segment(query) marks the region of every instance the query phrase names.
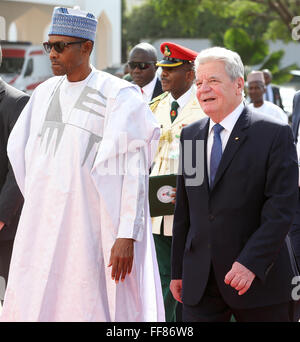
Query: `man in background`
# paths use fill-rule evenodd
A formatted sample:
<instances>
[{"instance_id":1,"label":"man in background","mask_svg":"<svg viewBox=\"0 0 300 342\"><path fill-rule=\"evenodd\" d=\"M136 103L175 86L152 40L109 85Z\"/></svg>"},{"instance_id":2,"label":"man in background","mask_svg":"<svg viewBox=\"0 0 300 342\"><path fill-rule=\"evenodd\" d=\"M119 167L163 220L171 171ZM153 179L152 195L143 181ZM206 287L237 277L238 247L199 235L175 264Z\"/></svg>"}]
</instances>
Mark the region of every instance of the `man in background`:
<instances>
[{"instance_id":1,"label":"man in background","mask_svg":"<svg viewBox=\"0 0 300 342\"><path fill-rule=\"evenodd\" d=\"M156 62L157 64L157 53L155 48L151 45L147 43L141 43L137 45L130 51L128 64L130 75L132 79L133 83L137 84L141 89L143 96L144 100L148 103L154 98L158 96L163 93L161 83L156 73L157 69Z\"/></svg>"},{"instance_id":2,"label":"man in background","mask_svg":"<svg viewBox=\"0 0 300 342\"><path fill-rule=\"evenodd\" d=\"M254 109L257 111L270 116L279 120L284 123L288 123L288 117L285 113L280 107L269 101L264 100L264 96L266 89L265 85L265 81L263 72L259 71L253 71L248 74L247 78L248 86L248 93L250 97L252 103L249 104L249 108Z\"/></svg>"},{"instance_id":3,"label":"man in background","mask_svg":"<svg viewBox=\"0 0 300 342\"><path fill-rule=\"evenodd\" d=\"M176 174L178 170L179 148L179 140L181 129L185 126L205 116L197 100L194 84L195 75L194 70L194 61L197 55L195 51L170 42L161 43L160 49L164 56L163 60L156 64L162 68L161 78L162 86L165 93L154 99L149 105L161 127L161 138L159 144L158 150L150 176L159 176L172 174ZM152 217L153 231L162 284L166 316L166 321L170 322L175 320L176 306L177 304L172 295L169 288L171 277L171 253L172 235L173 215Z\"/></svg>"},{"instance_id":4,"label":"man in background","mask_svg":"<svg viewBox=\"0 0 300 342\"><path fill-rule=\"evenodd\" d=\"M267 69L262 70L262 71L264 75L265 83L266 87L266 91L264 95L264 100L271 102L278 106L282 109L284 109L282 102L282 97L281 99L280 91L279 87L272 84L271 85L272 77L272 73Z\"/></svg>"},{"instance_id":5,"label":"man in background","mask_svg":"<svg viewBox=\"0 0 300 342\"><path fill-rule=\"evenodd\" d=\"M1 283L1 287L0 300L4 300L2 290L3 290L2 286L6 284L8 276L10 260L11 259L12 249L20 214L22 208L23 198L15 179L14 174L8 159L7 152L7 144L9 135L23 108L29 99L29 96L7 84L0 77L0 277L4 278L5 284ZM2 51L0 45L0 66L2 61Z\"/></svg>"}]
</instances>

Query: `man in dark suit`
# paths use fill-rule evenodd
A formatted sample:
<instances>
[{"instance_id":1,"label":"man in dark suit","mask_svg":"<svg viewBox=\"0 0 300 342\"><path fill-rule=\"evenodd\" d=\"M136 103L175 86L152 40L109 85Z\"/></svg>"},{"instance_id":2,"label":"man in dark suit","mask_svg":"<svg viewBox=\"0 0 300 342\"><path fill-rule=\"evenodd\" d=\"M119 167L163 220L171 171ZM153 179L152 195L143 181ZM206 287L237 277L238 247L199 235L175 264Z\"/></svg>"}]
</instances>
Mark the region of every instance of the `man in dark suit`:
<instances>
[{"instance_id":1,"label":"man in dark suit","mask_svg":"<svg viewBox=\"0 0 300 342\"><path fill-rule=\"evenodd\" d=\"M267 101L271 102L275 104L284 110L283 104L282 103L282 99L280 93L280 88L277 86L273 84L271 84L272 78L272 74L269 69L265 69L262 71L264 75L265 81L266 90L264 96L264 100Z\"/></svg>"},{"instance_id":2,"label":"man in dark suit","mask_svg":"<svg viewBox=\"0 0 300 342\"><path fill-rule=\"evenodd\" d=\"M291 239L292 245L297 262L298 266L298 269L300 269L300 179L299 182L299 196L297 209L295 218L291 229L289 233ZM300 90L294 95L293 102L292 124L292 128L294 136L298 157L298 165L300 158L300 141L299 137L300 109Z\"/></svg>"},{"instance_id":3,"label":"man in dark suit","mask_svg":"<svg viewBox=\"0 0 300 342\"><path fill-rule=\"evenodd\" d=\"M144 99L148 103L154 98L162 94L163 92L161 82L158 77L156 72L158 67L156 66L157 60L157 53L155 48L151 44L145 43L141 43L137 45L130 51L128 65L130 74L134 83L138 85L141 89Z\"/></svg>"},{"instance_id":4,"label":"man in dark suit","mask_svg":"<svg viewBox=\"0 0 300 342\"><path fill-rule=\"evenodd\" d=\"M293 289L292 280L298 275L294 258L287 235L295 215L298 193L297 185L298 177L297 157L290 126L275 121L252 111L243 105L244 67L238 54L223 48L210 48L201 52L195 61L196 75L197 97L202 108L208 117L183 128L181 136L182 150L182 167L178 176L176 202L173 230L171 291L176 299L183 302L183 321L228 321L233 313L237 321L294 321L300 318L296 314L298 302L294 301L291 296ZM204 149L199 148L199 142L204 141ZM196 177L190 172L196 168Z\"/></svg>"},{"instance_id":5,"label":"man in dark suit","mask_svg":"<svg viewBox=\"0 0 300 342\"><path fill-rule=\"evenodd\" d=\"M293 110L292 114L293 118L292 123L292 128L296 144L298 141L299 128L300 118L300 91L297 91L294 96L293 101Z\"/></svg>"},{"instance_id":6,"label":"man in dark suit","mask_svg":"<svg viewBox=\"0 0 300 342\"><path fill-rule=\"evenodd\" d=\"M7 143L9 135L21 111L29 99L29 96L22 92L8 85L0 77L0 277L4 278L6 283L7 281L10 261L14 239L23 202L23 198L16 183L12 169L7 156ZM0 48L0 66L2 59L1 45ZM3 300L3 292L0 295L0 300Z\"/></svg>"}]
</instances>

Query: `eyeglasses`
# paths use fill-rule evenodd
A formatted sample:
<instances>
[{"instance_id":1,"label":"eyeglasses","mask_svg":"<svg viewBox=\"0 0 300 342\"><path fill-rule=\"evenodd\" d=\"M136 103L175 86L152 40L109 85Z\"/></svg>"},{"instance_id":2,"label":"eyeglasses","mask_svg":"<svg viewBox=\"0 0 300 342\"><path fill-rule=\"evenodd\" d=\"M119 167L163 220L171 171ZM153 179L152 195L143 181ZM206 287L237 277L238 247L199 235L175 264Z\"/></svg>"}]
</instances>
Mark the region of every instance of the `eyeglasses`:
<instances>
[{"instance_id":1,"label":"eyeglasses","mask_svg":"<svg viewBox=\"0 0 300 342\"><path fill-rule=\"evenodd\" d=\"M44 42L43 44L44 50L45 48L46 53L50 53L52 49L53 46L55 50L55 51L59 53L62 53L65 47L69 45L76 44L81 44L85 42L85 40L81 40L83 41L65 42L60 41L52 43L48 42Z\"/></svg>"},{"instance_id":2,"label":"eyeglasses","mask_svg":"<svg viewBox=\"0 0 300 342\"><path fill-rule=\"evenodd\" d=\"M136 68L141 69L139 70L144 70L149 68L152 65L156 63L153 62L128 62L129 67L133 70Z\"/></svg>"}]
</instances>

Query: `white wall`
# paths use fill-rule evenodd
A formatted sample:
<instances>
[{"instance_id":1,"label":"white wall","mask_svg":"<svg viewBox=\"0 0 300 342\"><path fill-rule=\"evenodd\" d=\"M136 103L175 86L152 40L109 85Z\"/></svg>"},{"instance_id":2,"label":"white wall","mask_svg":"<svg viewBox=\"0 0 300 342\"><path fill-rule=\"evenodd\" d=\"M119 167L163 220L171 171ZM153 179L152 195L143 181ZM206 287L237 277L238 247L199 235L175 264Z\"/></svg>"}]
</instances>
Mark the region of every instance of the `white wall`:
<instances>
[{"instance_id":1,"label":"white wall","mask_svg":"<svg viewBox=\"0 0 300 342\"><path fill-rule=\"evenodd\" d=\"M61 1L53 0L29 0L31 1L25 0L6 0L4 1L11 2L26 3L41 4L57 6L65 6L72 7L76 5L79 1L71 0L59 0Z\"/></svg>"},{"instance_id":2,"label":"white wall","mask_svg":"<svg viewBox=\"0 0 300 342\"><path fill-rule=\"evenodd\" d=\"M6 37L6 29L5 18L1 16L0 17L0 40L4 40Z\"/></svg>"},{"instance_id":3,"label":"white wall","mask_svg":"<svg viewBox=\"0 0 300 342\"><path fill-rule=\"evenodd\" d=\"M22 0L0 0L0 13L6 19L4 29L1 28L4 24L0 21L0 38L7 39L15 36L10 33L10 37L7 35L12 23L16 23L17 32L16 36L20 40L32 41L35 44L41 44L47 36L47 28L51 21L52 12L55 6L73 7L77 4L83 10L88 11L94 14L98 20L98 27L95 45L95 51L91 57L92 63L98 68L102 69L116 65L120 65L121 61L121 0L64 0L58 1L32 0L28 1Z\"/></svg>"},{"instance_id":4,"label":"white wall","mask_svg":"<svg viewBox=\"0 0 300 342\"><path fill-rule=\"evenodd\" d=\"M121 0L85 0L85 10L91 11L98 19L98 33L101 34L101 14L105 14L106 25L105 28L111 26L111 31L109 35L111 41L108 42L108 48L112 49L108 54L109 62L109 66L118 65L121 63ZM100 45L99 49L103 48Z\"/></svg>"},{"instance_id":5,"label":"white wall","mask_svg":"<svg viewBox=\"0 0 300 342\"><path fill-rule=\"evenodd\" d=\"M280 50L284 50L285 54L281 62L281 67L284 67L294 63L298 64L300 70L300 42L290 42L286 44L281 41L276 41L274 42L270 41L269 44L270 52L272 52Z\"/></svg>"}]
</instances>

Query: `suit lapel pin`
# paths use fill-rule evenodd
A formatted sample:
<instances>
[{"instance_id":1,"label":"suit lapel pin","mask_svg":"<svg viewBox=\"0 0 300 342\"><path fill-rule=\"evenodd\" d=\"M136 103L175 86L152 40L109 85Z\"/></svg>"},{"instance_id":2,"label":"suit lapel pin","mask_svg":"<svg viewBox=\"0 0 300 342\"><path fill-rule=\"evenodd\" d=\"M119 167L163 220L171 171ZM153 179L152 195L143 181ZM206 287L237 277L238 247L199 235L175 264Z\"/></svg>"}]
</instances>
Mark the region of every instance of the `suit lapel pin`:
<instances>
[{"instance_id":1,"label":"suit lapel pin","mask_svg":"<svg viewBox=\"0 0 300 342\"><path fill-rule=\"evenodd\" d=\"M235 141L238 141L240 138L239 137L235 137Z\"/></svg>"}]
</instances>

